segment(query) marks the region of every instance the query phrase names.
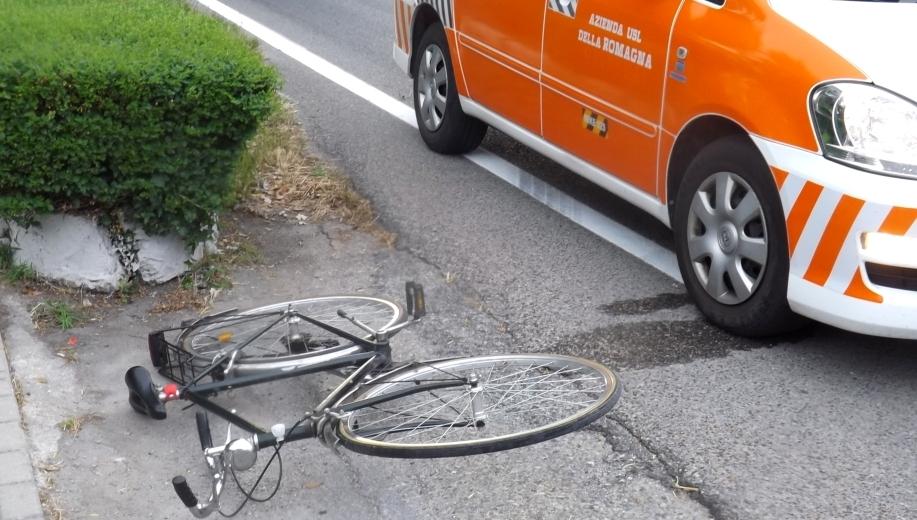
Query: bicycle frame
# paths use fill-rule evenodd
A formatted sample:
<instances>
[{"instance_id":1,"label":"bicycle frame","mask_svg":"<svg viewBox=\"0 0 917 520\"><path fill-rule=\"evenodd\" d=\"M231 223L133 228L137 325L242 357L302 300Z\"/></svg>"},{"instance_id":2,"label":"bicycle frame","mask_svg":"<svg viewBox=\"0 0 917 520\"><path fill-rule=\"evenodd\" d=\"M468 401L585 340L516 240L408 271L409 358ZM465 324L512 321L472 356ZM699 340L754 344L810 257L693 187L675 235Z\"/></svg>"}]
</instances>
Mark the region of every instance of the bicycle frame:
<instances>
[{"instance_id":1,"label":"bicycle frame","mask_svg":"<svg viewBox=\"0 0 917 520\"><path fill-rule=\"evenodd\" d=\"M164 401L183 399L194 403L250 433L266 433L262 429L230 410L212 401L209 397L226 390L245 387L348 367L360 367L326 397L312 412L317 414L341 400L359 385L360 380L376 369L389 364L391 360L389 340L390 335L377 332L378 341L371 341L350 334L337 328L294 311L287 311L254 315L243 315L236 319L250 320L277 315L278 319L274 320L245 342L231 350L216 357L210 365L172 395L166 395ZM225 375L232 373L232 366L238 354L246 347L282 320L293 316L308 322L353 343L305 354L293 368L281 368L265 370L220 381L200 384L201 379L221 369ZM177 329L166 329L151 333L149 337L150 349L153 358L161 357L162 347L176 349L165 341L164 332ZM222 321L232 321L224 316ZM224 369L223 364L228 361L228 366ZM210 320L215 323L221 320Z\"/></svg>"},{"instance_id":2,"label":"bicycle frame","mask_svg":"<svg viewBox=\"0 0 917 520\"><path fill-rule=\"evenodd\" d=\"M409 386L402 390L341 405L348 397L356 392L365 384L371 384L370 373L390 363L388 343L373 343L361 341L359 345L337 347L334 352L320 351L302 361L301 366L286 370L278 369L259 374L242 376L228 380L203 384L191 383L179 390L175 398L187 400L252 434L250 438L227 439L225 445L204 449L205 461L210 469L211 481L211 496L206 502L200 504L183 477L173 478L173 485L178 495L192 514L200 519L220 509L219 501L224 487L226 468L237 469L234 457L242 456L245 461L238 469L245 470L253 466L258 450L300 440L314 438L322 439L327 427L333 429L341 415L366 407L374 406L414 392L467 385L472 383L465 379L446 380ZM357 365L356 370L348 376L317 405L293 426L288 428L282 424L275 425L267 432L228 409L207 398L225 390L245 387ZM405 367L399 367L378 375L382 378Z\"/></svg>"},{"instance_id":3,"label":"bicycle frame","mask_svg":"<svg viewBox=\"0 0 917 520\"><path fill-rule=\"evenodd\" d=\"M173 478L173 485L178 495L194 516L202 518L218 510L220 497L224 487L226 470L247 470L254 464L259 450L269 447L279 447L288 442L317 437L324 442L325 435L333 432L339 420L349 412L391 401L412 393L458 386L476 385L476 381L460 378L413 384L386 394L341 404L367 384L372 384L372 374L391 364L390 338L403 327L414 322L425 314L422 286L409 282L406 286L409 314L413 320L400 323L386 330L375 331L339 310L339 315L370 334L370 339L362 338L288 308L282 311L234 315L229 311L205 317L177 328L159 330L149 334L150 357L160 373L183 385L152 386L156 396L148 396L163 404L169 401L187 400L251 434L233 439L228 432L225 444L204 449L205 460L210 470L212 488L210 499L200 504L183 477ZM282 423L273 425L268 432L231 410L210 399L224 391L335 370L344 368L355 369L317 405L289 428ZM351 343L305 353L292 364L287 360L282 368L270 368L270 362L245 370L234 370L240 352L282 321L291 318L303 320ZM241 344L216 354L207 367L194 366L195 357L165 340L165 332L182 330L179 340L187 329L200 326L232 322L236 323L276 317ZM376 377L388 377L401 369L412 367L412 363L378 373ZM213 375L215 381L200 383L204 378ZM204 413L204 424L209 438L209 424Z\"/></svg>"}]
</instances>

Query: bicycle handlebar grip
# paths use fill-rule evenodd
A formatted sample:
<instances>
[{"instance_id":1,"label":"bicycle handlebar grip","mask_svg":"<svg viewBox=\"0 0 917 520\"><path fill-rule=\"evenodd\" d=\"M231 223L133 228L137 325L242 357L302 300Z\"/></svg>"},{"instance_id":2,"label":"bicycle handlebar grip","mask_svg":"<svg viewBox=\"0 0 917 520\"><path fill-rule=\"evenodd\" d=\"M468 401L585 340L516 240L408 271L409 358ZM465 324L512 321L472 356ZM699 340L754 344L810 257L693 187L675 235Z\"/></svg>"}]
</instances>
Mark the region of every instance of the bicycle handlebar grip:
<instances>
[{"instance_id":1,"label":"bicycle handlebar grip","mask_svg":"<svg viewBox=\"0 0 917 520\"><path fill-rule=\"evenodd\" d=\"M183 476L177 476L172 479L172 483L176 493L187 508L193 508L197 506L198 502L194 494L191 490L186 480Z\"/></svg>"}]
</instances>

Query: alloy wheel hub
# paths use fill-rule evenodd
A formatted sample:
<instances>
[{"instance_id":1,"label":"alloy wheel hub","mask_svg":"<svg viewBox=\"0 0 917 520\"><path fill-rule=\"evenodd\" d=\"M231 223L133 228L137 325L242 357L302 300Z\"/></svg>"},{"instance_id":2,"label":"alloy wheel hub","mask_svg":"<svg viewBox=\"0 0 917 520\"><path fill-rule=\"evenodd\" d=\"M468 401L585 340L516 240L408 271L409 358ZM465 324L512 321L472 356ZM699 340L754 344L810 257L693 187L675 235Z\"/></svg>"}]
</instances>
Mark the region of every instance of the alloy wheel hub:
<instances>
[{"instance_id":1,"label":"alloy wheel hub","mask_svg":"<svg viewBox=\"0 0 917 520\"><path fill-rule=\"evenodd\" d=\"M708 294L721 304L736 305L747 301L757 289L764 275L767 260L768 246L767 231L762 208L757 196L748 183L739 175L729 172L720 172L712 175L702 182L693 196L686 225L687 229L688 252L697 280Z\"/></svg>"},{"instance_id":2,"label":"alloy wheel hub","mask_svg":"<svg viewBox=\"0 0 917 520\"><path fill-rule=\"evenodd\" d=\"M437 131L441 125L445 114L448 91L448 73L443 52L437 45L431 44L424 51L420 57L421 61L418 69L417 98L421 119L425 127L431 131Z\"/></svg>"}]
</instances>

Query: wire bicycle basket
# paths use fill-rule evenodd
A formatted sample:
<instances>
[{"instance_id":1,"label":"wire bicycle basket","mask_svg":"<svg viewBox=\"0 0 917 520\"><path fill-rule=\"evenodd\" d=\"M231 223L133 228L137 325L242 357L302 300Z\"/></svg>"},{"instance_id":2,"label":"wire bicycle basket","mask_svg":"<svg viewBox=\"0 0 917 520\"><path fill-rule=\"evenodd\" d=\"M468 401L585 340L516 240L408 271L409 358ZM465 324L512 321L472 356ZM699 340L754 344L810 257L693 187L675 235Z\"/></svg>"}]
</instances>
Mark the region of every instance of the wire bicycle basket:
<instances>
[{"instance_id":1,"label":"wire bicycle basket","mask_svg":"<svg viewBox=\"0 0 917 520\"><path fill-rule=\"evenodd\" d=\"M153 365L161 375L181 385L186 385L210 368L209 364L203 363L201 359L186 351L166 339L164 331L158 331L150 334L148 338L150 357Z\"/></svg>"}]
</instances>

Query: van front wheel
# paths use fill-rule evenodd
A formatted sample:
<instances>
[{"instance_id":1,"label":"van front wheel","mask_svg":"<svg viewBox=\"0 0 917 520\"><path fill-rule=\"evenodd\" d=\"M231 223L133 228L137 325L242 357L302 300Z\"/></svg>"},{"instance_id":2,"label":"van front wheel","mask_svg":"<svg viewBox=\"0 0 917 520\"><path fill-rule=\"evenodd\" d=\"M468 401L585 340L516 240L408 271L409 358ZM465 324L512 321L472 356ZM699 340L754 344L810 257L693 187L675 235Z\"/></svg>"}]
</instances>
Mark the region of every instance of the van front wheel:
<instances>
[{"instance_id":1,"label":"van front wheel","mask_svg":"<svg viewBox=\"0 0 917 520\"><path fill-rule=\"evenodd\" d=\"M790 310L787 300L789 261L786 228L780 199L768 166L752 143L742 136L729 136L717 140L702 149L689 165L677 193L673 217L678 263L686 288L706 318L717 326L742 336L764 336L782 333L798 328L804 321Z\"/></svg>"},{"instance_id":2,"label":"van front wheel","mask_svg":"<svg viewBox=\"0 0 917 520\"><path fill-rule=\"evenodd\" d=\"M483 139L488 125L462 112L448 45L443 27L439 24L432 24L423 34L412 63L413 83L413 97L416 119L422 137L427 146L434 151L444 154L461 154L469 152L477 147Z\"/></svg>"}]
</instances>

